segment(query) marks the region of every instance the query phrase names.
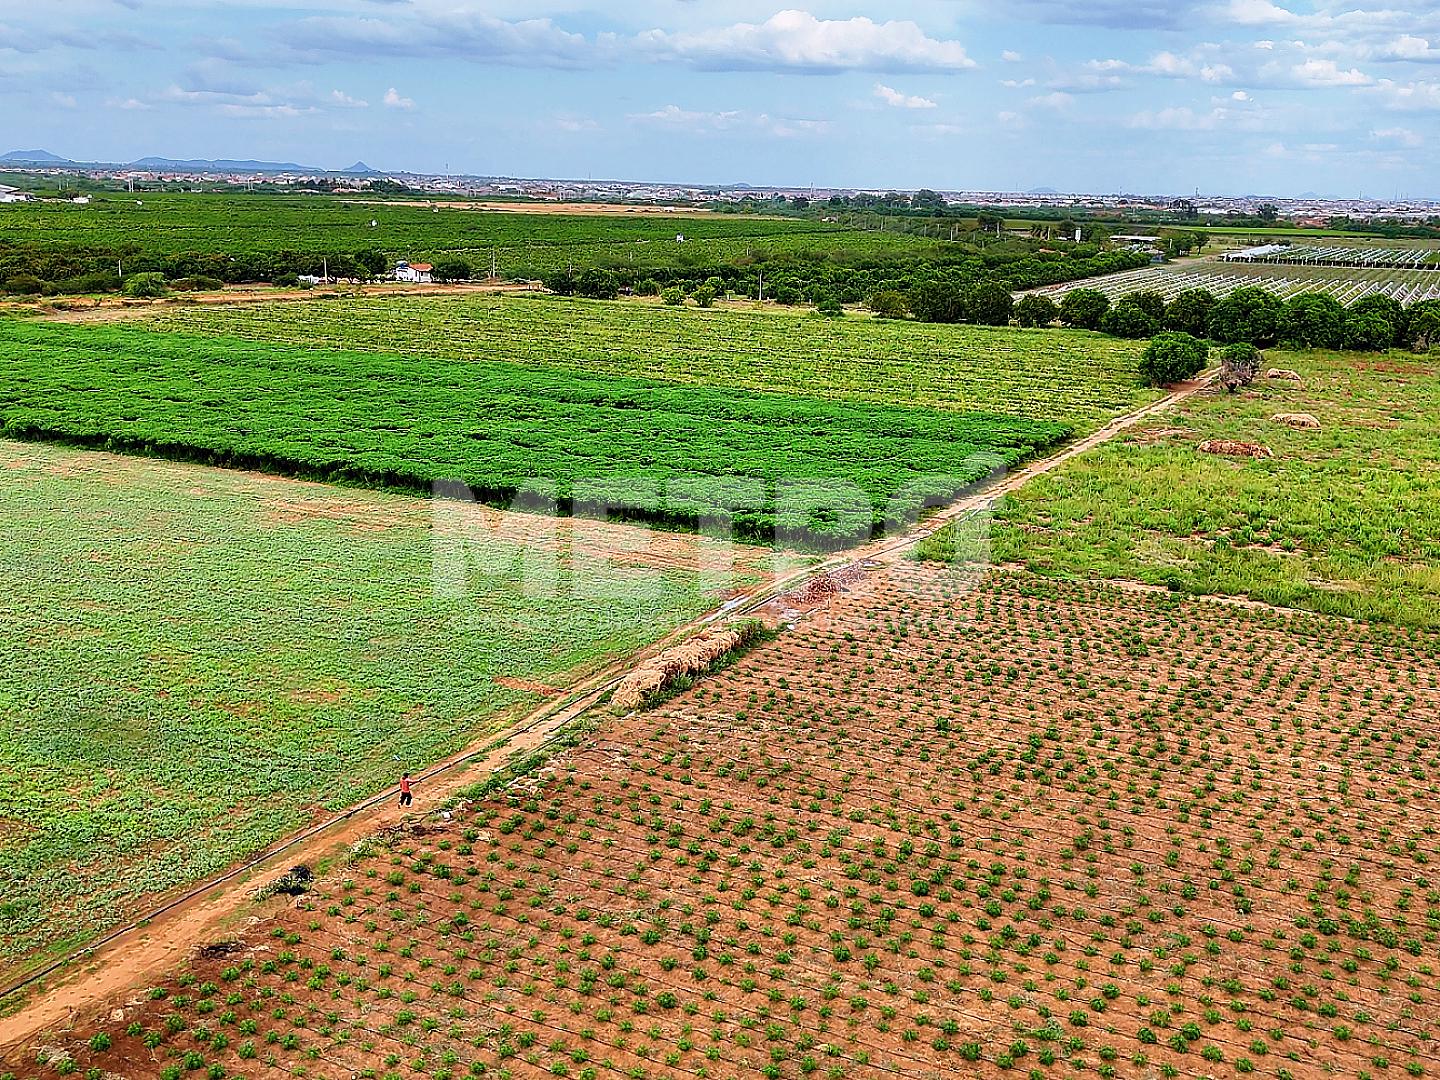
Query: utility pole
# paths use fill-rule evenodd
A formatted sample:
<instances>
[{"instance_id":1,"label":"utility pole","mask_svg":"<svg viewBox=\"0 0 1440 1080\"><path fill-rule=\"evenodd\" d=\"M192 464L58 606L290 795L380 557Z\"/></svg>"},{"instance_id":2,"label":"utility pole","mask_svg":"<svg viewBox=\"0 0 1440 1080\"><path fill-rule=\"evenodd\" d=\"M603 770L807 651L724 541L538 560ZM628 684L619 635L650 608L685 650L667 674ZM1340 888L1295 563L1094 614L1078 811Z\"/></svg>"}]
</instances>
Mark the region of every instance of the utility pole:
<instances>
[{"instance_id":1,"label":"utility pole","mask_svg":"<svg viewBox=\"0 0 1440 1080\"><path fill-rule=\"evenodd\" d=\"M329 284L328 273L328 255L323 257L322 258L322 282L325 284Z\"/></svg>"},{"instance_id":2,"label":"utility pole","mask_svg":"<svg viewBox=\"0 0 1440 1080\"><path fill-rule=\"evenodd\" d=\"M763 303L764 297L764 292L763 269L759 273L759 301Z\"/></svg>"},{"instance_id":3,"label":"utility pole","mask_svg":"<svg viewBox=\"0 0 1440 1080\"><path fill-rule=\"evenodd\" d=\"M495 280L498 276L497 271L497 257L495 249L492 247L492 261L491 274L490 276L491 280Z\"/></svg>"}]
</instances>

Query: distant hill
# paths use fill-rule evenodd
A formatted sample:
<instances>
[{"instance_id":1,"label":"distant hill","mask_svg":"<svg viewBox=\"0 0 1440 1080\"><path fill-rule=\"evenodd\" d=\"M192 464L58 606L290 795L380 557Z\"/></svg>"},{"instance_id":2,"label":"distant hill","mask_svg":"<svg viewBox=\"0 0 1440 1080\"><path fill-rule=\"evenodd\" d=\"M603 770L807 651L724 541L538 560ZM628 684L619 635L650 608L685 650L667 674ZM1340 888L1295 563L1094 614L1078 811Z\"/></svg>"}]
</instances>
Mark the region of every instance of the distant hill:
<instances>
[{"instance_id":1,"label":"distant hill","mask_svg":"<svg viewBox=\"0 0 1440 1080\"><path fill-rule=\"evenodd\" d=\"M1057 195L1061 193L1055 189L1047 187L1041 187L1028 190L1025 194L1034 195Z\"/></svg>"},{"instance_id":2,"label":"distant hill","mask_svg":"<svg viewBox=\"0 0 1440 1080\"><path fill-rule=\"evenodd\" d=\"M311 173L322 173L328 171L317 166L305 165L289 162L272 162L253 160L207 159L174 159L151 156L128 163L133 167L151 169L180 169L200 171L306 172Z\"/></svg>"},{"instance_id":3,"label":"distant hill","mask_svg":"<svg viewBox=\"0 0 1440 1080\"><path fill-rule=\"evenodd\" d=\"M31 150L13 150L0 157L0 161L16 163L45 164L72 164L71 160L40 149Z\"/></svg>"},{"instance_id":4,"label":"distant hill","mask_svg":"<svg viewBox=\"0 0 1440 1080\"><path fill-rule=\"evenodd\" d=\"M347 168L338 171L347 174L375 174L379 172L362 161L358 161Z\"/></svg>"}]
</instances>

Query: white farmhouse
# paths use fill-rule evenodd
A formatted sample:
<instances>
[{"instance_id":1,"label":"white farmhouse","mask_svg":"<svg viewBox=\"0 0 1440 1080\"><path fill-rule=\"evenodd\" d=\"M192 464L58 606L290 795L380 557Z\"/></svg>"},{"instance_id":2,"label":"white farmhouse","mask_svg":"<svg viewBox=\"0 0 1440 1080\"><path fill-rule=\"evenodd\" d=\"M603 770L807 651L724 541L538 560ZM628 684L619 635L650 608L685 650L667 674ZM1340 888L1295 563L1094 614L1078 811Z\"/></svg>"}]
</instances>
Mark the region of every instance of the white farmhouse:
<instances>
[{"instance_id":1,"label":"white farmhouse","mask_svg":"<svg viewBox=\"0 0 1440 1080\"><path fill-rule=\"evenodd\" d=\"M426 263L411 264L407 262L398 262L395 268L394 275L396 281L425 284L432 283L433 279L432 275L433 265Z\"/></svg>"}]
</instances>

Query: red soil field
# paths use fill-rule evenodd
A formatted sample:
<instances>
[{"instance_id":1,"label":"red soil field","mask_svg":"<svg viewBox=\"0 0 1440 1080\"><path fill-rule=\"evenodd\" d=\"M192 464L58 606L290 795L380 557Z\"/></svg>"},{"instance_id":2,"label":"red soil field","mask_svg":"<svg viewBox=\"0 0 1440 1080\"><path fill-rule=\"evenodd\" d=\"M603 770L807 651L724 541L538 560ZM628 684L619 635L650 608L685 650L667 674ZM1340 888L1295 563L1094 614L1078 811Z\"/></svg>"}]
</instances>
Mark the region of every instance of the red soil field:
<instances>
[{"instance_id":1,"label":"red soil field","mask_svg":"<svg viewBox=\"0 0 1440 1080\"><path fill-rule=\"evenodd\" d=\"M653 711L606 723L579 747L504 792L368 842L306 894L211 958L81 1024L69 1041L5 1066L19 1076L224 1077L974 1077L1392 1077L1440 1075L1440 885L1435 880L1440 637L1322 618L997 572L978 582L941 567L881 566L786 633Z\"/></svg>"}]
</instances>

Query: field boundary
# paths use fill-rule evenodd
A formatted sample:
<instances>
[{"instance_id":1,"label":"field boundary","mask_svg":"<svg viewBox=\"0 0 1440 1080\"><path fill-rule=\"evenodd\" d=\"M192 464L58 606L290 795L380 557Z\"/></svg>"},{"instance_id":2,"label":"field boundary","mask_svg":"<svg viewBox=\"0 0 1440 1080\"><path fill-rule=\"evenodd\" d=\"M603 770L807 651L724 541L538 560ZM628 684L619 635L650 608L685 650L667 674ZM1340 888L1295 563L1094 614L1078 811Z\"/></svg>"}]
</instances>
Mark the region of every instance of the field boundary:
<instances>
[{"instance_id":1,"label":"field boundary","mask_svg":"<svg viewBox=\"0 0 1440 1080\"><path fill-rule=\"evenodd\" d=\"M740 599L732 600L682 626L639 652L617 659L570 690L562 699L547 702L495 739L436 763L416 780L420 786L478 761L541 752L566 737L567 729L597 707L637 662L721 620L751 614L808 582L853 566L864 566L908 550L952 522L982 512L1021 486L1211 386L1218 373L1212 370L1193 381L1177 385L1161 399L1113 419L1098 430L1045 457L1037 459L922 519L901 537L871 542L793 570ZM132 919L98 939L0 989L0 1004L85 959L96 960L88 981L68 985L39 1000L24 1003L10 1016L0 1020L0 1060L21 1049L29 1039L89 1012L120 991L134 990L145 973L183 956L227 915L234 915L246 899L231 892L229 912L194 911L180 934L167 935L145 965L114 963L114 958L96 956L141 929L155 929L154 922L194 909L203 900L224 898L224 887L255 872L298 848L312 852L311 862L327 856L353 831L361 839L376 832L383 823L355 819L390 802L393 793L389 788L275 844L240 865L195 886L146 915ZM123 979L106 978L107 966L124 970ZM347 833L333 832L348 821L355 823ZM488 765L492 774L504 766L501 760Z\"/></svg>"}]
</instances>

